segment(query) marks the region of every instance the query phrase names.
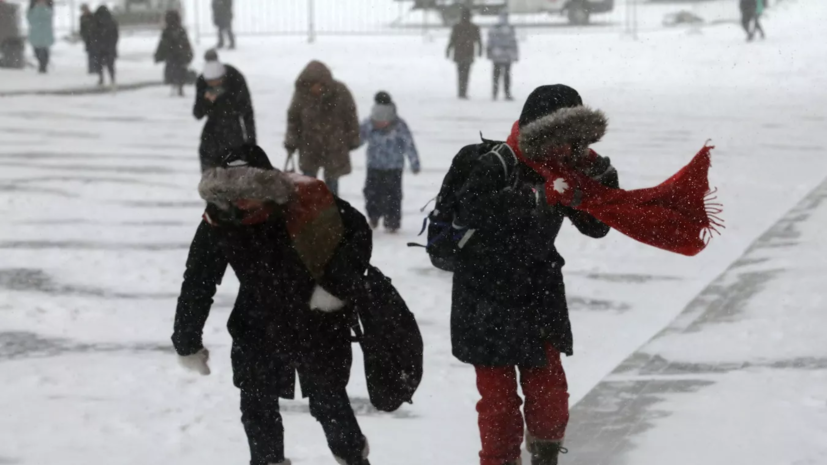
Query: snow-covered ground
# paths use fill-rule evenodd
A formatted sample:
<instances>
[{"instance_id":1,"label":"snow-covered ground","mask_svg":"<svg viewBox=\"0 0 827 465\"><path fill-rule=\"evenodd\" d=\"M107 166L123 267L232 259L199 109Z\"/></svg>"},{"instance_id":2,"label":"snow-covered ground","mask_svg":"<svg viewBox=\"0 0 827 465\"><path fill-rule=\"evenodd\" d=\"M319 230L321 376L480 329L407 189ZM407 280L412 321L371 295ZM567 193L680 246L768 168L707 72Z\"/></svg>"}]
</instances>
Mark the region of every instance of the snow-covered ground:
<instances>
[{"instance_id":1,"label":"snow-covered ground","mask_svg":"<svg viewBox=\"0 0 827 465\"><path fill-rule=\"evenodd\" d=\"M203 207L195 189L198 181L197 143L201 125L190 118L191 100L170 97L167 88L149 88L110 95L0 97L0 294L0 454L0 463L144 464L152 461L183 464L244 463L247 453L229 366L229 338L224 327L238 285L227 278L205 331L205 341L213 353L213 376L193 377L178 368L168 340L187 248ZM697 258L685 258L654 250L615 233L597 242L566 228L558 244L567 261L566 279L575 334L575 357L565 360L574 404L623 361L662 329L757 239L827 175L826 43L823 31L827 8L820 0L785 0L766 20L767 42L747 44L735 24L706 28L701 35L672 30L646 33L636 42L618 33L528 34L515 72L515 91L519 101L538 84L562 82L575 86L590 105L606 110L611 119L609 134L596 148L613 159L625 188L657 184L683 166L709 137L717 146L711 180L720 188L728 229ZM443 59L445 40L413 37L325 38L310 46L300 39L247 39L238 51L221 55L246 73L253 95L261 144L280 165L286 112L296 74L311 57L325 61L352 90L364 116L377 89L389 90L414 132L423 159L424 173L406 176L405 225L399 237L376 233L374 262L392 277L419 319L426 344L426 376L413 404L390 416L368 409L361 364L355 363L350 390L377 464L475 463L478 447L473 370L451 358L449 336L450 276L431 267L421 250L404 247L419 232L421 206L434 196L455 151L480 137L503 138L522 105L488 100L490 64L478 62L473 71L470 102L455 101L454 67ZM59 46L55 54L56 75L0 70L0 92L47 90L86 84L80 47ZM288 454L298 464L332 464L320 430L302 401L284 403ZM150 62L156 39L133 37L123 41L131 60L121 67L121 83L158 79L162 70ZM365 154L355 152L355 173L342 181L342 197L361 207ZM779 389L818 390L824 379L775 370ZM715 396L736 396L744 383L717 383ZM824 433L827 421L815 414L804 418L812 434ZM694 361L697 352L688 344L678 346L671 359ZM800 345L819 347L817 332L797 332ZM744 399L728 411L754 424ZM678 415L668 434L692 435ZM766 465L780 463L773 455L758 455L751 463ZM732 463L731 456L709 454L705 463ZM643 438L640 451L658 447L657 435ZM712 333L708 342L729 350L724 338ZM784 312L769 300L761 316ZM734 434L713 420L700 426ZM673 460L666 443L657 458Z\"/></svg>"}]
</instances>

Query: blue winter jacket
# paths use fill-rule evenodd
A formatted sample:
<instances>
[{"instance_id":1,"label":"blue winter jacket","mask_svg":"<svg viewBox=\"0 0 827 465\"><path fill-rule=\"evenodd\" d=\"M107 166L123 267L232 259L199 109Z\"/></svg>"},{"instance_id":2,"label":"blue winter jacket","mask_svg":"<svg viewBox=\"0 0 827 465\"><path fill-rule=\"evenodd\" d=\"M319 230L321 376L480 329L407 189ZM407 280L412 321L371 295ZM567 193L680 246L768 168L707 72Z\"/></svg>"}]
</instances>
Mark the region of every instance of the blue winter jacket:
<instances>
[{"instance_id":1,"label":"blue winter jacket","mask_svg":"<svg viewBox=\"0 0 827 465\"><path fill-rule=\"evenodd\" d=\"M403 119L399 118L392 125L385 129L375 129L370 119L365 120L360 127L360 136L361 144L368 143L367 156L367 165L368 169L389 170L404 170L406 156L409 160L412 170L417 173L420 169L420 163L417 150L415 146L411 132Z\"/></svg>"},{"instance_id":2,"label":"blue winter jacket","mask_svg":"<svg viewBox=\"0 0 827 465\"><path fill-rule=\"evenodd\" d=\"M519 53L518 44L514 28L510 25L506 23L501 23L489 29L487 48L488 58L496 64L509 64L519 60Z\"/></svg>"},{"instance_id":3,"label":"blue winter jacket","mask_svg":"<svg viewBox=\"0 0 827 465\"><path fill-rule=\"evenodd\" d=\"M53 10L45 5L37 5L28 11L27 15L27 19L29 23L29 29L28 38L33 48L46 48L50 47L54 44L53 15Z\"/></svg>"}]
</instances>

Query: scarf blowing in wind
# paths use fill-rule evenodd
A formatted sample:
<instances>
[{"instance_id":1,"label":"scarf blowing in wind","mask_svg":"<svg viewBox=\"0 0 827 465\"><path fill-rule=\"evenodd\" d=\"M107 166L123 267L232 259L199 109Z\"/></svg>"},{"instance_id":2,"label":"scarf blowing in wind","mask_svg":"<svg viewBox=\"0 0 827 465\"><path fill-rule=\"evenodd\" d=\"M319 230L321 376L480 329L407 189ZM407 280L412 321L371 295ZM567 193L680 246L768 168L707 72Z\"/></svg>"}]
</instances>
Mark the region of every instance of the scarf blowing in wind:
<instances>
[{"instance_id":1,"label":"scarf blowing in wind","mask_svg":"<svg viewBox=\"0 0 827 465\"><path fill-rule=\"evenodd\" d=\"M704 249L717 228L723 227L722 220L715 216L722 211L709 187L708 176L712 146L704 146L689 163L674 175L655 187L631 190L609 188L584 173L584 169L596 154L587 147L603 138L608 121L602 112L576 105L567 105L528 123L523 120L514 123L507 143L521 161L545 178L545 193L547 202L552 205L559 203L587 213L633 239L661 249L693 257ZM578 152L582 154L574 164L562 162ZM569 90L579 97L573 89L560 86ZM552 89L558 86L544 86Z\"/></svg>"}]
</instances>

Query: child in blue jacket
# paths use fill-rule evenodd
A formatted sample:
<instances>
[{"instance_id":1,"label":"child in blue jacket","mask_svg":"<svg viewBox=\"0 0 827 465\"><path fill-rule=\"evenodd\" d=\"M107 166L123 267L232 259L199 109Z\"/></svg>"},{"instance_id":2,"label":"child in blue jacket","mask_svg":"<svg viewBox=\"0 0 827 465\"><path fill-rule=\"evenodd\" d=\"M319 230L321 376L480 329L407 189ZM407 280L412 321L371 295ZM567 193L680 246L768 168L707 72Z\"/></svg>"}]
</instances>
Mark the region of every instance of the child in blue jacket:
<instances>
[{"instance_id":1,"label":"child in blue jacket","mask_svg":"<svg viewBox=\"0 0 827 465\"><path fill-rule=\"evenodd\" d=\"M410 131L405 121L398 117L395 105L387 92L378 92L375 97L375 104L371 113L371 117L362 123L360 129L361 144L368 143L367 156L367 177L364 192L368 217L372 228L377 228L380 220L384 218L384 224L390 233L396 233L401 225L402 176L405 165L405 156L409 161L413 173L418 174L420 170L419 157Z\"/></svg>"}]
</instances>

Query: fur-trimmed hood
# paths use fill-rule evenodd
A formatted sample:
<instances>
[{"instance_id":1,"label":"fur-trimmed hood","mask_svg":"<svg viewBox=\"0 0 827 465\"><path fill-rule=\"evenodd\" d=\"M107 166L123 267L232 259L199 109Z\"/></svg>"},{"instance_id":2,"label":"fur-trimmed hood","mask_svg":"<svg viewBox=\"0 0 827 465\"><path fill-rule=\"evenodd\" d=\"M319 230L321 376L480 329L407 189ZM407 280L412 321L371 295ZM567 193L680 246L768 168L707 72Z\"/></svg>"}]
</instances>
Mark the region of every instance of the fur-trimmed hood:
<instances>
[{"instance_id":1,"label":"fur-trimmed hood","mask_svg":"<svg viewBox=\"0 0 827 465\"><path fill-rule=\"evenodd\" d=\"M563 108L528 124L520 128L519 146L525 157L536 160L545 157L551 147L557 147L569 144L585 149L591 144L598 142L605 134L609 120L602 111L583 106L568 108Z\"/></svg>"},{"instance_id":2,"label":"fur-trimmed hood","mask_svg":"<svg viewBox=\"0 0 827 465\"><path fill-rule=\"evenodd\" d=\"M267 170L246 166L240 167L214 168L204 171L198 188L200 196L206 201L214 204L223 209L227 209L234 201L242 199L250 199L274 202L278 204L286 204L296 187L286 174L278 170Z\"/></svg>"}]
</instances>

